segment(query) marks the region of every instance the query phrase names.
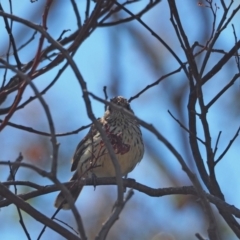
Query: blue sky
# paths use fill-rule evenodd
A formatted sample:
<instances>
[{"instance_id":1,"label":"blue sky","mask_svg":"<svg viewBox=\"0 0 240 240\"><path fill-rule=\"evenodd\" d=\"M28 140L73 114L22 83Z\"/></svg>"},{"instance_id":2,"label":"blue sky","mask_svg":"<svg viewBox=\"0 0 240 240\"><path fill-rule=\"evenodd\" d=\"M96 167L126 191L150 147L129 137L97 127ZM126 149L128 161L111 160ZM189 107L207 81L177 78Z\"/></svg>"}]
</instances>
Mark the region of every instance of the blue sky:
<instances>
[{"instance_id":1,"label":"blue sky","mask_svg":"<svg viewBox=\"0 0 240 240\"><path fill-rule=\"evenodd\" d=\"M160 43L145 29L137 21L114 28L99 28L83 43L74 58L87 84L88 90L103 98L103 86L107 86L109 96L112 97L117 94L130 98L163 75L178 68L178 63ZM140 224L147 226L142 239L149 239L160 232L166 232L182 239L191 239L197 231L206 235L203 212L195 205L183 205L190 200L179 197L172 197L152 198L135 191L133 198L129 202L114 227L109 239L113 239L115 228L125 229L129 240L133 233L129 230L129 214L139 221L132 223L131 227L138 229ZM187 99L188 89L183 87L187 84L186 76L180 72L147 91L131 103L136 115L145 121L154 125L176 148L183 156L187 163L192 163L192 158L188 144L188 136L166 111L170 110L176 118L181 119L187 124ZM158 188L173 186L173 182L179 186L191 184L188 178L173 155L148 131L142 129L146 150L143 160L128 176L146 185ZM67 132L90 123L83 101L80 87L71 69L69 67L50 91L44 95L44 99L49 105L54 121L56 132ZM49 139L7 127L0 134L1 151L0 160L14 160L21 151L25 161L39 165L46 170L49 166L50 143ZM237 102L240 92L240 80L211 108L208 115L209 125L211 130L213 143L216 141L219 131L223 131L217 156L234 135L239 125L239 110ZM77 203L78 208L85 224L87 232L91 235L91 227L98 219L98 211L110 213L116 192L116 187L98 187L94 192L92 187L86 187ZM179 4L179 13L191 44L198 41L204 45L209 37L212 20L210 9L198 6L196 1L186 0L184 4ZM239 139L237 139L225 157L218 165L216 170L219 183L226 197L227 202L239 207L240 195L234 189L238 189L239 183L239 175L237 170L239 165ZM186 59L169 20L169 12L166 0L161 2L156 8L145 15L142 19L172 47L182 61ZM61 0L50 14L48 22L48 31L57 39L63 29L75 30L76 24L71 5ZM59 155L59 171L58 176L61 181L66 181L71 177L70 166L70 160L77 144L88 130L75 135L58 138L60 144ZM17 111L11 119L12 122L33 127L41 130L48 131L47 121L40 103L36 100L22 110ZM0 216L2 239L25 239L24 233L18 222L18 217L15 206L1 209ZM207 103L226 84L237 71L232 59L204 88L204 96ZM28 0L23 3L14 2L13 11L16 15L31 19L37 23L41 22L42 1L31 4ZM49 216L54 213L53 203L56 193L52 193L29 202ZM224 31L215 48L222 48L227 51L234 45L234 39L231 26ZM32 175L31 171L20 169L17 176L18 180L29 180L43 185L52 183L48 180ZM34 82L40 91L53 79L62 64L52 71L38 78ZM24 218L33 240L37 238L42 225L25 214ZM23 62L29 61L34 55L38 40L31 44L32 51L25 49L21 54ZM25 32L23 27L19 32L19 26L14 24L14 32L19 40L23 42L30 37L31 33ZM0 33L3 37L0 41L4 43L0 49L1 56L5 53L7 37L3 22L0 21ZM92 99L93 110L96 117L102 116L105 106ZM42 152L38 153L38 159L30 159L29 147L30 143L34 146L41 146ZM63 219L75 226L70 212L63 212L59 214L59 219ZM41 239L60 239L58 235L47 229ZM214 54L210 59L207 70L211 69L221 55ZM8 173L8 168L0 166L1 181L5 180ZM173 106L173 100L176 95L181 96L181 104ZM144 1L129 7L135 12L140 9ZM239 13L233 21L238 34L239 29ZM33 94L32 90L28 88L24 95L23 101ZM3 106L9 106L13 98L11 95ZM200 123L198 129L199 137L204 137ZM79 1L79 8L84 10L84 1ZM1 1L6 12L8 1ZM198 57L196 62L201 65L202 57ZM222 11L220 7L217 16L218 21ZM14 232L9 228L14 221ZM154 224L145 218L147 214ZM205 148L201 147L205 159ZM235 238L229 235L230 240ZM103 202L107 199L108 204ZM186 226L188 230L186 237ZM96 207L96 198L98 202Z\"/></svg>"}]
</instances>

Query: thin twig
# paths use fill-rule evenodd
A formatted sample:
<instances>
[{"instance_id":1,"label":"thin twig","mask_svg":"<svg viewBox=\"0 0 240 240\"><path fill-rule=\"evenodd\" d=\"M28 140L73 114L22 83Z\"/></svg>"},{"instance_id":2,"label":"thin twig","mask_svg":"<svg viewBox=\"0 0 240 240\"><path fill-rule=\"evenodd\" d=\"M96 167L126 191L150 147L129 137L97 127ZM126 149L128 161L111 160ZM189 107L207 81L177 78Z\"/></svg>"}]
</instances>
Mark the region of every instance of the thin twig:
<instances>
[{"instance_id":1,"label":"thin twig","mask_svg":"<svg viewBox=\"0 0 240 240\"><path fill-rule=\"evenodd\" d=\"M10 173L7 179L7 181L11 181L14 180L15 182L15 176L19 168L20 167L16 165L12 165ZM23 161L23 157L21 153L19 153L19 155L17 159L16 158L15 162L21 162Z\"/></svg>"},{"instance_id":2,"label":"thin twig","mask_svg":"<svg viewBox=\"0 0 240 240\"><path fill-rule=\"evenodd\" d=\"M180 126L182 128L187 132L190 134L193 134L188 130L190 129L188 129L177 119L176 119L170 111L169 109L168 112L170 115ZM195 135L194 137L196 137L196 139L200 141L204 146L205 144L205 142L201 139Z\"/></svg>"},{"instance_id":3,"label":"thin twig","mask_svg":"<svg viewBox=\"0 0 240 240\"><path fill-rule=\"evenodd\" d=\"M106 22L112 15L118 12L122 8L118 6L115 8L110 10L99 22L98 26L101 27L105 27L114 26L132 21L133 19L134 21L136 17L140 18L141 17L150 10L154 7L159 3L162 1L160 0L152 1L150 0L149 2L142 10L135 14L135 16L132 16L118 20L109 22ZM131 1L127 0L120 5L125 6L128 4L130 4L138 1L140 0L135 0Z\"/></svg>"},{"instance_id":4,"label":"thin twig","mask_svg":"<svg viewBox=\"0 0 240 240\"><path fill-rule=\"evenodd\" d=\"M40 239L44 232L47 227L47 226L45 223L44 226L41 231L37 239L37 240L41 240ZM57 209L51 218L53 220L57 214L61 209L59 209L61 208Z\"/></svg>"},{"instance_id":5,"label":"thin twig","mask_svg":"<svg viewBox=\"0 0 240 240\"><path fill-rule=\"evenodd\" d=\"M155 32L143 21L139 17L135 15L129 10L121 4L114 0L114 3L118 6L120 7L127 13L131 16L137 21L153 35L157 40L163 44L163 45L172 55L182 68L187 76L188 76L188 73L185 66L178 56L168 44Z\"/></svg>"},{"instance_id":6,"label":"thin twig","mask_svg":"<svg viewBox=\"0 0 240 240\"><path fill-rule=\"evenodd\" d=\"M78 7L75 1L76 0L71 0L71 3L73 7L74 13L76 17L78 28L80 29L82 26L81 18L80 13L78 9Z\"/></svg>"},{"instance_id":7,"label":"thin twig","mask_svg":"<svg viewBox=\"0 0 240 240\"><path fill-rule=\"evenodd\" d=\"M22 63L21 62L19 58L17 49L16 45L15 40L12 33L12 23L10 27L7 19L7 17L4 17L4 21L7 32L9 36L10 41L13 48L13 54L15 58L17 65L18 69L21 70ZM0 2L0 10L4 12L4 11Z\"/></svg>"},{"instance_id":8,"label":"thin twig","mask_svg":"<svg viewBox=\"0 0 240 240\"><path fill-rule=\"evenodd\" d=\"M214 158L218 149L218 145L222 131L220 131L218 135L217 139L213 153L214 155Z\"/></svg>"},{"instance_id":9,"label":"thin twig","mask_svg":"<svg viewBox=\"0 0 240 240\"><path fill-rule=\"evenodd\" d=\"M95 240L99 240L106 239L107 235L109 231L113 225L119 218L119 216L127 202L133 195L134 193L132 189L131 189L128 191L123 203L118 209L117 211L113 211L111 215L109 217L103 224L101 229L95 239ZM118 206L118 203L117 204Z\"/></svg>"},{"instance_id":10,"label":"thin twig","mask_svg":"<svg viewBox=\"0 0 240 240\"><path fill-rule=\"evenodd\" d=\"M236 49L236 54L235 59L238 71L240 74L240 61L238 53L238 49ZM237 42L237 37L235 29L234 24L232 24L233 32L235 41L235 45Z\"/></svg>"},{"instance_id":11,"label":"thin twig","mask_svg":"<svg viewBox=\"0 0 240 240\"><path fill-rule=\"evenodd\" d=\"M134 96L129 99L128 101L130 102L135 99L139 97L142 94L149 89L157 85L163 80L176 73L181 71L182 67L180 66L179 68L171 72L160 77L158 80L151 84L146 86L146 87Z\"/></svg>"},{"instance_id":12,"label":"thin twig","mask_svg":"<svg viewBox=\"0 0 240 240\"><path fill-rule=\"evenodd\" d=\"M10 165L9 163L10 172L9 177L8 175L7 181L12 181L14 178L17 171L19 167L19 165ZM18 157L15 161L16 162L22 162L23 158L22 154L20 153ZM0 195L0 202L3 198L2 195L1 197ZM10 185L4 185L7 186L8 189Z\"/></svg>"},{"instance_id":13,"label":"thin twig","mask_svg":"<svg viewBox=\"0 0 240 240\"><path fill-rule=\"evenodd\" d=\"M71 226L65 222L59 219L54 217L54 221L55 220L59 222L60 222L68 227L78 235L79 233Z\"/></svg>"},{"instance_id":14,"label":"thin twig","mask_svg":"<svg viewBox=\"0 0 240 240\"><path fill-rule=\"evenodd\" d=\"M18 47L17 51L19 51L26 47L28 44L34 40L37 33L37 30L35 30L30 38L24 43L22 45Z\"/></svg>"},{"instance_id":15,"label":"thin twig","mask_svg":"<svg viewBox=\"0 0 240 240\"><path fill-rule=\"evenodd\" d=\"M235 74L234 76L224 88L217 93L215 97L211 100L210 100L208 104L206 104L204 108L208 110L225 92L231 87L240 76L240 73Z\"/></svg>"},{"instance_id":16,"label":"thin twig","mask_svg":"<svg viewBox=\"0 0 240 240\"><path fill-rule=\"evenodd\" d=\"M51 133L49 133L37 130L30 127L25 126L17 124L10 122L8 122L7 125L15 128L18 129L29 132L36 134L42 135L45 136L51 136ZM56 137L60 137L76 134L85 129L89 128L91 125L92 124L87 124L89 125L83 126L75 130L63 133L56 133L55 135ZM0 120L0 124L2 122L1 118Z\"/></svg>"},{"instance_id":17,"label":"thin twig","mask_svg":"<svg viewBox=\"0 0 240 240\"><path fill-rule=\"evenodd\" d=\"M31 240L30 234L29 233L24 222L20 208L16 205L17 210L18 212L20 225L21 225L25 233L28 240ZM15 176L18 166L17 167L13 165L12 167L10 164L9 168L10 166L10 172L9 179L11 179L11 181L15 182ZM17 194L17 188L15 184L14 185L14 190L16 196ZM19 159L20 162L22 160L22 156L20 154Z\"/></svg>"},{"instance_id":18,"label":"thin twig","mask_svg":"<svg viewBox=\"0 0 240 240\"><path fill-rule=\"evenodd\" d=\"M222 153L218 158L219 159L215 160L215 164L214 162L215 166L216 166L219 161L221 161L221 160L225 155L228 151L235 140L238 136L240 131L240 126L237 131L236 132L236 133L233 138L229 141L229 143L225 149Z\"/></svg>"}]
</instances>

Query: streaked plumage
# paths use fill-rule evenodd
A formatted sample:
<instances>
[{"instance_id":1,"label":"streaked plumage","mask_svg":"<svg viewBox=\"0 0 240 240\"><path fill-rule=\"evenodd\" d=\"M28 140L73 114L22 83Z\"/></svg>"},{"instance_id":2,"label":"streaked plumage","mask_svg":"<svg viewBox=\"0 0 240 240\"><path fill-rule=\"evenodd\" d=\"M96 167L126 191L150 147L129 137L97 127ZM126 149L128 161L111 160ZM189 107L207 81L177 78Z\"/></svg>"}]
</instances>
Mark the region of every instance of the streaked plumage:
<instances>
[{"instance_id":1,"label":"streaked plumage","mask_svg":"<svg viewBox=\"0 0 240 240\"><path fill-rule=\"evenodd\" d=\"M103 117L98 120L102 127L105 131L112 145L121 168L121 172L123 176L132 171L138 162L143 158L144 148L141 131L134 117L129 116L122 111L109 107L108 108ZM72 164L71 171L76 171L71 179L72 180L76 180L82 177L91 177L93 173L97 177L115 177L115 170L104 143L99 132L93 124L88 133L78 145L72 160ZM111 102L133 113L128 102L125 98L119 96L111 99ZM70 209L64 198L63 194L60 192L55 202L55 207L59 207L63 201L62 207L64 209ZM72 186L69 190L75 200L76 200L83 186Z\"/></svg>"}]
</instances>

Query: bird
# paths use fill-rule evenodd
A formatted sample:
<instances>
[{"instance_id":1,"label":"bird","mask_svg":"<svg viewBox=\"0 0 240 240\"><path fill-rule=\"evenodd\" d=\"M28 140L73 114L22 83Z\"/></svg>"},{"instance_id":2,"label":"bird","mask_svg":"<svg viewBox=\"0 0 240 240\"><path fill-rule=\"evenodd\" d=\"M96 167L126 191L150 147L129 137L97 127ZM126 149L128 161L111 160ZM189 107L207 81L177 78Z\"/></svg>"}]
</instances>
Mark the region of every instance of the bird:
<instances>
[{"instance_id":1,"label":"bird","mask_svg":"<svg viewBox=\"0 0 240 240\"><path fill-rule=\"evenodd\" d=\"M121 96L116 96L109 101L121 108L114 108L110 104L102 117L97 119L109 140L112 146L120 166L122 176L125 176L134 169L137 164L142 160L144 152L144 147L142 135L139 124L134 116L134 113L130 106L130 104L127 99ZM71 171L75 171L70 181L73 181L73 185L68 188L75 202L84 186L78 183L78 179L90 177L116 177L115 169L110 156L104 142L101 137L100 133L94 124L92 124L88 133L78 144L72 159ZM62 192L60 192L57 197L54 204L55 207L61 209L70 209L70 207ZM127 114L123 109L130 113L133 114Z\"/></svg>"}]
</instances>

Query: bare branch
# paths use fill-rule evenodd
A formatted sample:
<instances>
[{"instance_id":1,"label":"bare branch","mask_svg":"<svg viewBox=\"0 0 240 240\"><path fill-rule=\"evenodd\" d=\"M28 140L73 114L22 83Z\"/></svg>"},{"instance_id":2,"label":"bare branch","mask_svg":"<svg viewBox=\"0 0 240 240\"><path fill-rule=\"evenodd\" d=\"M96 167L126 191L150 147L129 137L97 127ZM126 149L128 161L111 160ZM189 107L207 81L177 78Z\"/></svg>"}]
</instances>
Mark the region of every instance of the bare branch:
<instances>
[{"instance_id":1,"label":"bare branch","mask_svg":"<svg viewBox=\"0 0 240 240\"><path fill-rule=\"evenodd\" d=\"M160 188L152 188L135 181L134 179L123 179L123 184L125 188L131 188L152 197L160 197L172 195L192 195L198 197L198 194L193 186L172 187ZM17 181L13 182L3 182L3 184L7 186L12 185L23 185L32 187L38 189L28 193L20 194L17 196L25 201L42 195L51 193L60 190L59 186L55 185L40 186L33 183L22 181ZM217 197L212 195L205 192L204 194L209 201L221 209L228 211L236 217L240 219L240 210L231 204L229 204ZM116 185L116 178L97 178L95 179L89 178L79 180L79 183L88 186L101 186ZM12 202L8 200L2 200L0 203L0 207L2 208L10 205ZM71 186L73 182L66 182L62 185Z\"/></svg>"},{"instance_id":2,"label":"bare branch","mask_svg":"<svg viewBox=\"0 0 240 240\"><path fill-rule=\"evenodd\" d=\"M51 220L41 213L34 208L30 205L22 200L22 199L16 196L11 192L1 183L0 184L0 192L4 197L8 199L17 206L21 209L27 213L35 219L42 223L47 225L50 228L57 232L63 236L67 239L79 240L80 238L73 234L69 231L62 227L62 226Z\"/></svg>"}]
</instances>

